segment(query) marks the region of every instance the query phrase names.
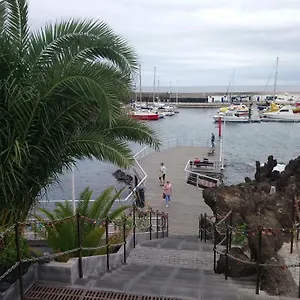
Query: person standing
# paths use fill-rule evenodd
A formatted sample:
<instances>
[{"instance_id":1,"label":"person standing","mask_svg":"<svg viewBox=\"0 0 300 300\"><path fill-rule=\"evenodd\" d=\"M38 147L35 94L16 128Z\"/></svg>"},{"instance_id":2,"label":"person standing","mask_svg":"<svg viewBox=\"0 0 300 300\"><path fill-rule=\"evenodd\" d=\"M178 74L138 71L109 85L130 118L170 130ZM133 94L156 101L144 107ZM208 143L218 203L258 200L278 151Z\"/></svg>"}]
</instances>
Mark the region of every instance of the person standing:
<instances>
[{"instance_id":1,"label":"person standing","mask_svg":"<svg viewBox=\"0 0 300 300\"><path fill-rule=\"evenodd\" d=\"M165 195L165 199L166 207L168 207L171 200L172 193L173 189L172 185L168 180L164 186L163 191Z\"/></svg>"},{"instance_id":2,"label":"person standing","mask_svg":"<svg viewBox=\"0 0 300 300\"><path fill-rule=\"evenodd\" d=\"M211 143L213 149L215 146L215 137L214 133L212 133L211 138Z\"/></svg>"},{"instance_id":3,"label":"person standing","mask_svg":"<svg viewBox=\"0 0 300 300\"><path fill-rule=\"evenodd\" d=\"M165 168L164 163L161 163L160 172L159 170L160 174L159 178L160 184L160 186L163 186L165 184L166 170L166 166Z\"/></svg>"}]
</instances>

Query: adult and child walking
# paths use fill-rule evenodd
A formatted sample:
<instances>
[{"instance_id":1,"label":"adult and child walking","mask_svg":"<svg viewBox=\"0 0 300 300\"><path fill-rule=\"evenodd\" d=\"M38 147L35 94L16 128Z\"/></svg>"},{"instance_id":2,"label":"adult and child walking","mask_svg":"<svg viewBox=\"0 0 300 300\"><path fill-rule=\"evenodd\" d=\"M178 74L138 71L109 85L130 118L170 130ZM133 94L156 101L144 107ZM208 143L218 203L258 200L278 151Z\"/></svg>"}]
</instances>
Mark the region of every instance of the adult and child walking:
<instances>
[{"instance_id":1,"label":"adult and child walking","mask_svg":"<svg viewBox=\"0 0 300 300\"><path fill-rule=\"evenodd\" d=\"M172 193L173 189L172 184L167 180L166 182L166 168L164 165L164 163L161 163L161 166L159 171L160 173L159 177L160 185L161 186L163 186L163 197L165 201L166 207L168 207L171 200Z\"/></svg>"}]
</instances>

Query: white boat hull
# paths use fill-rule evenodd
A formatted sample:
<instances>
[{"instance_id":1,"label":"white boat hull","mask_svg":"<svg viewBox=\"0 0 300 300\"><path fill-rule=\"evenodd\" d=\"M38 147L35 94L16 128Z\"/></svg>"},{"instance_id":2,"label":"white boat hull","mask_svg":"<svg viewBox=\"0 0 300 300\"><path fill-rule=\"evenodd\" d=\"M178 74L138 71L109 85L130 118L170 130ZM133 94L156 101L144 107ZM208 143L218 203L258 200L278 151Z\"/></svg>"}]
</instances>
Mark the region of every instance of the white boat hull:
<instances>
[{"instance_id":1,"label":"white boat hull","mask_svg":"<svg viewBox=\"0 0 300 300\"><path fill-rule=\"evenodd\" d=\"M241 123L248 123L249 121L249 117L243 116L238 116L240 117L234 116L226 116L222 115L224 116L214 116L213 118L215 122L219 122L219 118L221 118L221 121L224 122Z\"/></svg>"},{"instance_id":2,"label":"white boat hull","mask_svg":"<svg viewBox=\"0 0 300 300\"><path fill-rule=\"evenodd\" d=\"M293 107L289 106L283 106L279 111L275 112L263 113L263 117L267 119L276 121L276 120L280 121L291 122L300 122L300 113L294 113L293 111Z\"/></svg>"},{"instance_id":3,"label":"white boat hull","mask_svg":"<svg viewBox=\"0 0 300 300\"><path fill-rule=\"evenodd\" d=\"M172 111L168 111L164 112L165 116L174 116L175 113Z\"/></svg>"},{"instance_id":4,"label":"white boat hull","mask_svg":"<svg viewBox=\"0 0 300 300\"><path fill-rule=\"evenodd\" d=\"M280 121L293 122L300 122L300 114L295 114L295 116L289 115L280 115L278 114L276 115L272 113L266 113L262 115L264 116L263 117L267 119L276 121L276 120Z\"/></svg>"}]
</instances>

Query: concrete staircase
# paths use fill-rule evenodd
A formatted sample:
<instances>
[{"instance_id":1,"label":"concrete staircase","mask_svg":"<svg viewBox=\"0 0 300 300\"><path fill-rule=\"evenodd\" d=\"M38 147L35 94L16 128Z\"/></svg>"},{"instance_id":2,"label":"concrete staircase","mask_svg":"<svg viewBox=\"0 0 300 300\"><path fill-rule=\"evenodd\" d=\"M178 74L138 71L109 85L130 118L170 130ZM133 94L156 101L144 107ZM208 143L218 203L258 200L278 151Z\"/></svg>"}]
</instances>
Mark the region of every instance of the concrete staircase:
<instances>
[{"instance_id":1,"label":"concrete staircase","mask_svg":"<svg viewBox=\"0 0 300 300\"><path fill-rule=\"evenodd\" d=\"M79 286L94 289L143 295L158 297L167 297L179 299L227 300L274 299L285 299L287 298L272 297L265 295L262 291L259 295L255 295L255 277L240 280L224 279L224 275L215 274L212 270L213 262L212 244L201 242L196 237L182 236L174 236L169 238L149 241L144 242L138 245L129 255L127 264L118 269L105 274L101 277L82 279L75 283Z\"/></svg>"}]
</instances>

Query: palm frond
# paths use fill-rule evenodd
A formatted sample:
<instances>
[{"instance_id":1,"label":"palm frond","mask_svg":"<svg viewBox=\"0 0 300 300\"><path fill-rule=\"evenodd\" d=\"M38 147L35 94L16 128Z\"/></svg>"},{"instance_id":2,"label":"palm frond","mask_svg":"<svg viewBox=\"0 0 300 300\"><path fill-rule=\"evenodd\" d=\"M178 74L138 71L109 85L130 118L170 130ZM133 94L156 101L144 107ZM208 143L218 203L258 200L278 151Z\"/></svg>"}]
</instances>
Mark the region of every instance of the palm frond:
<instances>
[{"instance_id":1,"label":"palm frond","mask_svg":"<svg viewBox=\"0 0 300 300\"><path fill-rule=\"evenodd\" d=\"M119 36L105 23L92 20L79 20L73 19L49 24L35 32L30 32L28 21L28 0L0 0L0 117L1 121L0 136L0 214L9 211L8 220L23 220L36 202L41 191L48 186L50 179L55 179L78 160L86 158L112 162L122 167L127 168L132 165L133 159L128 143L130 141L149 144L156 148L160 145L155 132L143 124L123 116L122 102L130 93L133 78L138 66L137 54L127 42ZM60 207L53 213L61 216L70 212L69 208ZM86 210L87 201L82 204L82 211Z\"/></svg>"},{"instance_id":2,"label":"palm frond","mask_svg":"<svg viewBox=\"0 0 300 300\"><path fill-rule=\"evenodd\" d=\"M130 206L120 206L110 213L109 214L108 216L110 220L114 220L114 219L118 218L123 215L124 212L130 208L132 207Z\"/></svg>"},{"instance_id":3,"label":"palm frond","mask_svg":"<svg viewBox=\"0 0 300 300\"><path fill-rule=\"evenodd\" d=\"M103 136L101 132L97 132L90 130L86 130L78 130L76 134L74 134L73 139L66 142L65 147L69 154L76 158L86 157L91 159L94 158L98 159L102 161L106 161L114 163L123 168L127 168L131 166L134 161L132 156L132 152L127 143L119 140L113 140L107 136Z\"/></svg>"},{"instance_id":4,"label":"palm frond","mask_svg":"<svg viewBox=\"0 0 300 300\"><path fill-rule=\"evenodd\" d=\"M116 65L125 73L130 73L137 70L138 66L137 56L133 49L121 38L115 34L112 30L106 23L93 20L81 20L72 19L59 22L53 25L49 24L43 29L37 32L32 35L32 41L30 49L30 58L33 62L34 70L38 70L40 67L51 66L51 62L55 58L70 62L77 60L82 60L86 61L90 60L105 59Z\"/></svg>"},{"instance_id":5,"label":"palm frond","mask_svg":"<svg viewBox=\"0 0 300 300\"><path fill-rule=\"evenodd\" d=\"M110 211L112 207L112 206L116 200L120 199L120 197L125 188L121 189L114 194L108 199L107 200L104 204L104 206L101 213L102 213L102 217L108 216Z\"/></svg>"},{"instance_id":6,"label":"palm frond","mask_svg":"<svg viewBox=\"0 0 300 300\"><path fill-rule=\"evenodd\" d=\"M5 31L5 27L6 11L6 1L0 1L0 30L1 38L3 38L3 35Z\"/></svg>"},{"instance_id":7,"label":"palm frond","mask_svg":"<svg viewBox=\"0 0 300 300\"><path fill-rule=\"evenodd\" d=\"M159 139L157 135L154 130L145 123L138 120L133 119L125 115L121 115L111 127L103 128L103 133L116 138L123 140L128 140L142 144L147 144L153 147L157 150L161 144Z\"/></svg>"},{"instance_id":8,"label":"palm frond","mask_svg":"<svg viewBox=\"0 0 300 300\"><path fill-rule=\"evenodd\" d=\"M26 0L5 0L6 4L6 13L5 17L6 27L6 33L17 47L21 55L27 51L27 45L29 37L29 32L30 34L28 23L28 5Z\"/></svg>"},{"instance_id":9,"label":"palm frond","mask_svg":"<svg viewBox=\"0 0 300 300\"><path fill-rule=\"evenodd\" d=\"M89 207L89 205L92 195L93 191L88 187L81 192L79 199L80 199L78 205L77 209L77 213L84 216L87 215Z\"/></svg>"},{"instance_id":10,"label":"palm frond","mask_svg":"<svg viewBox=\"0 0 300 300\"><path fill-rule=\"evenodd\" d=\"M90 218L95 219L104 219L105 215L103 213L104 208L107 202L112 198L112 194L114 190L114 188L112 187L108 187L110 188L107 188L96 198L91 207L89 211L89 214Z\"/></svg>"}]
</instances>

